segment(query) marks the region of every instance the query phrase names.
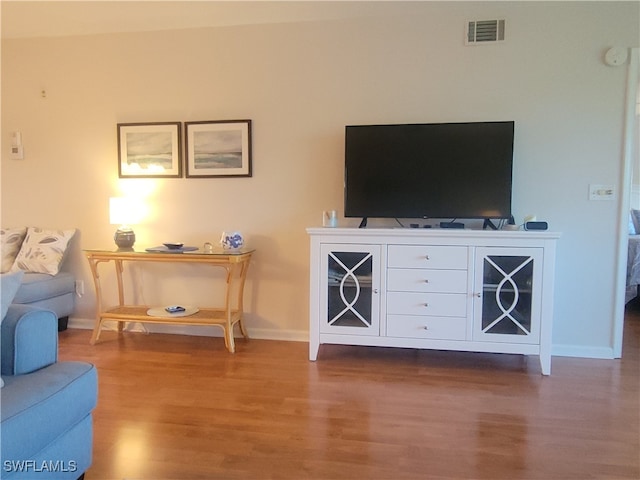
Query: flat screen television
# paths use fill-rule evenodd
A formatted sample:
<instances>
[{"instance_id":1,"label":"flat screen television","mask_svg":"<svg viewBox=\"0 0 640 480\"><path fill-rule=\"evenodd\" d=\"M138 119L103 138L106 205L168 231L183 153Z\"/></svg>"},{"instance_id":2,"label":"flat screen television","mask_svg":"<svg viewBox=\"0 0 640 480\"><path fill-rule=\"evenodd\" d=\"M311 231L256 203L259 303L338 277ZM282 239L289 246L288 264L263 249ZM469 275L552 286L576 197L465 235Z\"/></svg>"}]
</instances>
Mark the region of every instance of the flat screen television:
<instances>
[{"instance_id":1,"label":"flat screen television","mask_svg":"<svg viewBox=\"0 0 640 480\"><path fill-rule=\"evenodd\" d=\"M514 130L514 121L484 122L379 125L361 125L345 126L345 145L344 211L346 217L378 218L502 219L511 217L512 174Z\"/></svg>"}]
</instances>

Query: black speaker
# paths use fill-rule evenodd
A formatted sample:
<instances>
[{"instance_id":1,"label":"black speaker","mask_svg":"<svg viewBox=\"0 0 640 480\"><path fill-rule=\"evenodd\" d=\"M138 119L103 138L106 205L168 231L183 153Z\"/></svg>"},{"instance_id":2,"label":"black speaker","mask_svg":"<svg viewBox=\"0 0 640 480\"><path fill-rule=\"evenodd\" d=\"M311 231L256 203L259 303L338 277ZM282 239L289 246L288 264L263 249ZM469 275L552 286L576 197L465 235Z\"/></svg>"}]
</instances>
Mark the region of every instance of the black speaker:
<instances>
[{"instance_id":1,"label":"black speaker","mask_svg":"<svg viewBox=\"0 0 640 480\"><path fill-rule=\"evenodd\" d=\"M525 230L547 230L548 228L548 223L544 221L528 221L530 222L526 222L524 226Z\"/></svg>"}]
</instances>

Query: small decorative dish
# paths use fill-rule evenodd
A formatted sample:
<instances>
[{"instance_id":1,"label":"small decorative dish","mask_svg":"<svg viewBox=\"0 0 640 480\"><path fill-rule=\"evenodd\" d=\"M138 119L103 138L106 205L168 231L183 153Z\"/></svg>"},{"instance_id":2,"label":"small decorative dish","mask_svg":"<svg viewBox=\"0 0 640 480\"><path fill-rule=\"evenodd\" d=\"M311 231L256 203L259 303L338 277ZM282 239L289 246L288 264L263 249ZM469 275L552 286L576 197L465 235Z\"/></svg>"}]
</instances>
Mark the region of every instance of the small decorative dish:
<instances>
[{"instance_id":1,"label":"small decorative dish","mask_svg":"<svg viewBox=\"0 0 640 480\"><path fill-rule=\"evenodd\" d=\"M182 243L163 243L164 246L171 250L177 250L182 248L184 244Z\"/></svg>"}]
</instances>

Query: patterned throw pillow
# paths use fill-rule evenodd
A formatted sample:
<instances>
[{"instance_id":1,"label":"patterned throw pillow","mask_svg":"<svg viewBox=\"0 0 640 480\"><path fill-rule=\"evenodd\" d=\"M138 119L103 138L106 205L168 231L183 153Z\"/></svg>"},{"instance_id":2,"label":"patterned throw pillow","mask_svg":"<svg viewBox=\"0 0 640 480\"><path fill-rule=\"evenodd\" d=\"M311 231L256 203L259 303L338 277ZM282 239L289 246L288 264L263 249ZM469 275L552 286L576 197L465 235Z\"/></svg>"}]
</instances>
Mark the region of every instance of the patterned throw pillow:
<instances>
[{"instance_id":1,"label":"patterned throw pillow","mask_svg":"<svg viewBox=\"0 0 640 480\"><path fill-rule=\"evenodd\" d=\"M0 244L1 258L0 273L4 273L9 272L21 247L26 234L27 228L23 226L22 228L0 229Z\"/></svg>"},{"instance_id":2,"label":"patterned throw pillow","mask_svg":"<svg viewBox=\"0 0 640 480\"><path fill-rule=\"evenodd\" d=\"M29 227L25 239L13 265L10 271L16 271L20 270L28 272L57 275L67 247L71 239L75 233L75 230L49 230L33 227Z\"/></svg>"}]
</instances>

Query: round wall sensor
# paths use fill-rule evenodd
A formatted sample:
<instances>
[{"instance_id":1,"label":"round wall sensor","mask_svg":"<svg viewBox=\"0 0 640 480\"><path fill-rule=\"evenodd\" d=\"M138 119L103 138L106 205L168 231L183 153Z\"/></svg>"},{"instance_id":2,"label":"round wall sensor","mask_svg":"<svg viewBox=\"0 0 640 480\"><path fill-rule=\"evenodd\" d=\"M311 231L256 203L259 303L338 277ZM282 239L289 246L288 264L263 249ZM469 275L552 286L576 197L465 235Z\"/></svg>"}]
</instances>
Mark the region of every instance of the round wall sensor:
<instances>
[{"instance_id":1,"label":"round wall sensor","mask_svg":"<svg viewBox=\"0 0 640 480\"><path fill-rule=\"evenodd\" d=\"M605 63L610 66L619 66L625 63L628 56L628 52L627 48L619 47L611 47L605 54Z\"/></svg>"}]
</instances>

